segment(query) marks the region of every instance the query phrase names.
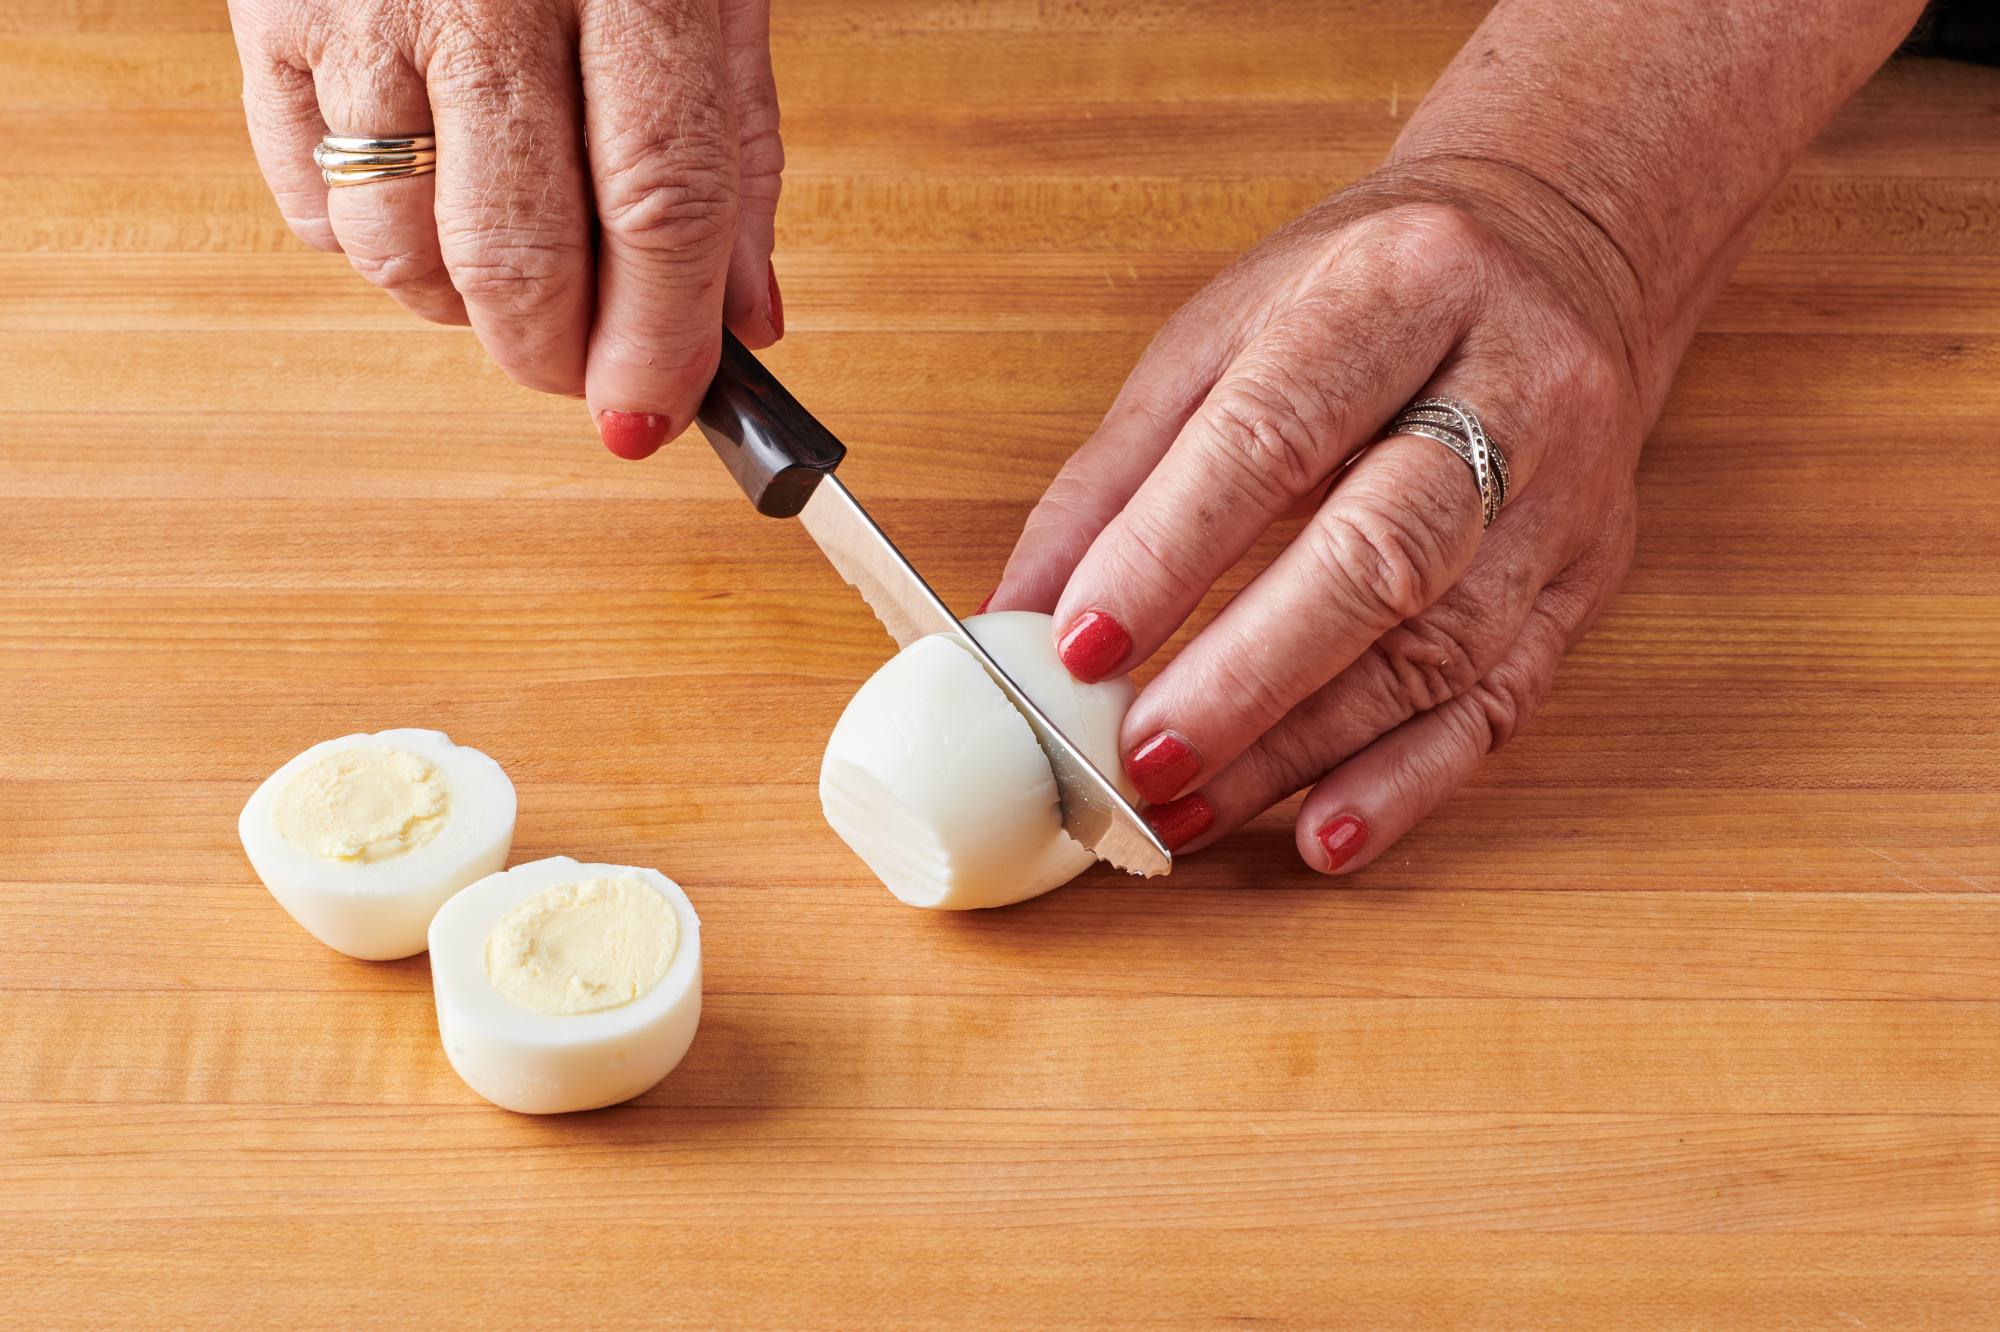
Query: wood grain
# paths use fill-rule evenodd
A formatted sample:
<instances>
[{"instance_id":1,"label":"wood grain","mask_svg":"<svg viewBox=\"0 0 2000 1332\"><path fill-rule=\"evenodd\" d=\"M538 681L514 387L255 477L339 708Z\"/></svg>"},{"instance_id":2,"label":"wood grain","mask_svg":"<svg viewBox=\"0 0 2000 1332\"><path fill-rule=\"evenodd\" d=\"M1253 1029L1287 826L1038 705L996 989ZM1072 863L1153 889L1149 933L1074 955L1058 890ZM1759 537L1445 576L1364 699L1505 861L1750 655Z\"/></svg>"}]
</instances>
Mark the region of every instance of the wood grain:
<instances>
[{"instance_id":1,"label":"wood grain","mask_svg":"<svg viewBox=\"0 0 2000 1332\"><path fill-rule=\"evenodd\" d=\"M1331 888L1298 865L1283 807L1160 885L1103 872L1008 912L944 918L900 909L821 825L813 783L823 736L886 642L797 531L755 518L692 440L637 468L605 456L574 406L513 389L461 331L426 328L286 232L254 171L220 0L11 0L0 17L0 847L0 1318L39 1326L672 1323L694 1326L2000 1327L2000 472L2000 73L1928 62L1893 64L1859 96L1779 194L1747 262L1707 319L1641 468L1642 541L1625 595L1569 661L1546 713L1433 821L1354 882ZM1477 1L786 0L774 36L791 161L778 230L790 334L771 361L854 446L852 479L957 606L982 597L1046 479L1101 412L1154 327L1238 250L1373 163L1480 11ZM548 1123L496 1112L457 1081L438 1051L425 960L360 964L318 947L255 884L233 835L248 790L290 753L329 734L434 724L499 756L521 790L516 859L569 852L659 866L683 880L704 916L709 998L702 1033L678 1074L631 1106Z\"/></svg>"}]
</instances>

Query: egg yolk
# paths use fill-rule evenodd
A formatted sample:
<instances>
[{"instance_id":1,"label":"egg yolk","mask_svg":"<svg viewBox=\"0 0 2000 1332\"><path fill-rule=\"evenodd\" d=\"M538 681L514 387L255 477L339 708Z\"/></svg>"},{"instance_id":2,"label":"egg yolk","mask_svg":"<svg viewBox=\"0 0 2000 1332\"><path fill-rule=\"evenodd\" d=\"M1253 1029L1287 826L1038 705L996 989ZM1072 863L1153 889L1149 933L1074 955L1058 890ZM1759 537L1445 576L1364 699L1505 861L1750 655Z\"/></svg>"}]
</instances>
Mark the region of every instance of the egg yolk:
<instances>
[{"instance_id":1,"label":"egg yolk","mask_svg":"<svg viewBox=\"0 0 2000 1332\"><path fill-rule=\"evenodd\" d=\"M632 1002L651 990L666 974L678 944L678 918L664 897L640 879L623 876L588 879L551 887L519 903L491 928L485 943L485 967L489 982L508 1000L531 1011L553 1015L576 1015L615 1008Z\"/></svg>"},{"instance_id":2,"label":"egg yolk","mask_svg":"<svg viewBox=\"0 0 2000 1332\"><path fill-rule=\"evenodd\" d=\"M359 747L328 752L298 773L279 796L272 814L277 831L292 846L322 859L373 864L399 857L431 841L448 820L449 785L434 765L414 753L385 747Z\"/></svg>"}]
</instances>

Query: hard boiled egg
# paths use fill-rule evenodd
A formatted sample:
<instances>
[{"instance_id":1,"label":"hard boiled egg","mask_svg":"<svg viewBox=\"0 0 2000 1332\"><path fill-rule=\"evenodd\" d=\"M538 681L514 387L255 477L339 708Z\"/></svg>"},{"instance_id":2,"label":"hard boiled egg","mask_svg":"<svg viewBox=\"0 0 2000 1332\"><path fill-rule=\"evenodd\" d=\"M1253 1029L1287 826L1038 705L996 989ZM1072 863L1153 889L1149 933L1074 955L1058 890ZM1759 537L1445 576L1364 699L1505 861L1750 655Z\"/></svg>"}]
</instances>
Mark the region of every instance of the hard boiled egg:
<instances>
[{"instance_id":1,"label":"hard boiled egg","mask_svg":"<svg viewBox=\"0 0 2000 1332\"><path fill-rule=\"evenodd\" d=\"M497 762L435 730L399 729L372 734L354 734L317 744L289 761L256 788L239 817L239 836L253 868L278 902L317 939L342 953L369 960L395 959L423 951L432 916L454 892L504 866L515 826L517 795Z\"/></svg>"},{"instance_id":2,"label":"hard boiled egg","mask_svg":"<svg viewBox=\"0 0 2000 1332\"><path fill-rule=\"evenodd\" d=\"M487 876L450 899L429 925L430 959L440 1033L449 1062L473 1090L503 1108L534 1115L591 1109L630 1099L655 1085L681 1061L695 1034L702 1004L699 920L680 886L658 871L555 857Z\"/></svg>"},{"instance_id":3,"label":"hard boiled egg","mask_svg":"<svg viewBox=\"0 0 2000 1332\"><path fill-rule=\"evenodd\" d=\"M912 906L949 909L992 907L1016 902L1060 886L1095 862L1094 854L1063 832L1055 778L1030 726L974 657L948 637L935 636L912 643L878 670L852 698L829 739L820 774L820 793L827 822L896 896ZM1116 743L1136 690L1126 677L1090 684L1073 679L1056 655L1049 615L1007 611L968 619L965 627L1062 731L1130 798Z\"/></svg>"}]
</instances>

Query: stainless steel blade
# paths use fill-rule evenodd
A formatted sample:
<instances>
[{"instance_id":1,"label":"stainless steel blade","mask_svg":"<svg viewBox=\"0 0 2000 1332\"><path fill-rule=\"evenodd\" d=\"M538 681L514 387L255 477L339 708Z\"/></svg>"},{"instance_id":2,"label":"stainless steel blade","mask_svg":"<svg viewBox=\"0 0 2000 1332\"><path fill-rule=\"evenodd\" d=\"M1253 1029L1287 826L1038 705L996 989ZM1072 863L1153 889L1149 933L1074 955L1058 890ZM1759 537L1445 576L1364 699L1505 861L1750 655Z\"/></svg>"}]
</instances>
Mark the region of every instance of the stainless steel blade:
<instances>
[{"instance_id":1,"label":"stainless steel blade","mask_svg":"<svg viewBox=\"0 0 2000 1332\"><path fill-rule=\"evenodd\" d=\"M949 634L976 658L1029 724L1048 759L1060 795L1064 830L1097 856L1128 872L1149 876L1169 873L1173 862L1168 851L1130 803L1075 744L1046 715L963 626L835 475L821 479L798 517L839 574L856 589L901 647L932 634Z\"/></svg>"}]
</instances>

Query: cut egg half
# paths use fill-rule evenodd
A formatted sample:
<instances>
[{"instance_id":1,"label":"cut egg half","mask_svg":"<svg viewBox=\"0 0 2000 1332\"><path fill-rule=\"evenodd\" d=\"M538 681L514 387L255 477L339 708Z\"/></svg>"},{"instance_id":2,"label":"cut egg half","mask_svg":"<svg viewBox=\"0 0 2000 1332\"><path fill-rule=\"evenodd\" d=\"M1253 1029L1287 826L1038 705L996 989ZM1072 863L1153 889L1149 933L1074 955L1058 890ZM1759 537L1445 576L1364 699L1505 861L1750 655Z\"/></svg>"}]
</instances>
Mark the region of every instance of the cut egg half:
<instances>
[{"instance_id":1,"label":"cut egg half","mask_svg":"<svg viewBox=\"0 0 2000 1332\"><path fill-rule=\"evenodd\" d=\"M517 817L514 785L493 759L434 730L398 729L339 737L313 746L280 767L254 791L239 817L239 836L252 867L276 900L315 938L344 954L368 960L396 959L423 951L432 917L453 893L505 865Z\"/></svg>"},{"instance_id":2,"label":"cut egg half","mask_svg":"<svg viewBox=\"0 0 2000 1332\"><path fill-rule=\"evenodd\" d=\"M449 899L429 926L429 948L439 1032L449 1063L474 1092L503 1108L531 1115L594 1109L630 1099L653 1087L682 1060L698 1028L701 1003L700 925L691 903L678 884L656 870L555 857L526 864L483 878Z\"/></svg>"}]
</instances>

